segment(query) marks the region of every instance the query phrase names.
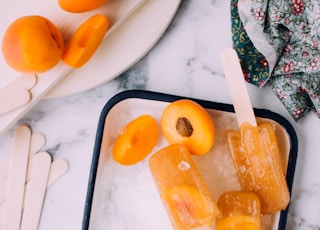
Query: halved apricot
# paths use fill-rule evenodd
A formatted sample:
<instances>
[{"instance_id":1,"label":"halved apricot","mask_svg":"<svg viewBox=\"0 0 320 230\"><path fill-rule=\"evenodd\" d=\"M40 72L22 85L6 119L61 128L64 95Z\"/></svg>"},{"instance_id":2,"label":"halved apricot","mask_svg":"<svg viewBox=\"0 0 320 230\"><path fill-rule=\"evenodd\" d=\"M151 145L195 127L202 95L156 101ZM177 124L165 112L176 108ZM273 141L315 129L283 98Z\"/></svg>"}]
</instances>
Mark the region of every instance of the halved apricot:
<instances>
[{"instance_id":1,"label":"halved apricot","mask_svg":"<svg viewBox=\"0 0 320 230\"><path fill-rule=\"evenodd\" d=\"M108 18L101 14L96 14L88 19L82 24L79 27L72 36L68 42L62 56L62 60L68 65L74 68L78 68L84 65L93 55L99 46L109 28L109 22Z\"/></svg>"},{"instance_id":2,"label":"halved apricot","mask_svg":"<svg viewBox=\"0 0 320 230\"><path fill-rule=\"evenodd\" d=\"M113 147L113 157L115 161L123 165L131 165L136 163L144 159L152 150L156 144L158 136L158 128L156 120L152 116L148 115L142 115L129 122L125 127L123 132L117 137Z\"/></svg>"},{"instance_id":3,"label":"halved apricot","mask_svg":"<svg viewBox=\"0 0 320 230\"><path fill-rule=\"evenodd\" d=\"M74 13L80 13L90 11L98 8L103 6L106 2L108 0L58 0L58 3L61 8L66 11Z\"/></svg>"},{"instance_id":4,"label":"halved apricot","mask_svg":"<svg viewBox=\"0 0 320 230\"><path fill-rule=\"evenodd\" d=\"M208 111L199 104L194 101L187 99L180 99L169 104L164 110L162 114L161 121L161 127L164 135L167 140L170 144L177 143L183 144L187 147L191 154L198 155L202 155L208 152L212 147L214 143L215 135L215 129L214 122Z\"/></svg>"}]
</instances>

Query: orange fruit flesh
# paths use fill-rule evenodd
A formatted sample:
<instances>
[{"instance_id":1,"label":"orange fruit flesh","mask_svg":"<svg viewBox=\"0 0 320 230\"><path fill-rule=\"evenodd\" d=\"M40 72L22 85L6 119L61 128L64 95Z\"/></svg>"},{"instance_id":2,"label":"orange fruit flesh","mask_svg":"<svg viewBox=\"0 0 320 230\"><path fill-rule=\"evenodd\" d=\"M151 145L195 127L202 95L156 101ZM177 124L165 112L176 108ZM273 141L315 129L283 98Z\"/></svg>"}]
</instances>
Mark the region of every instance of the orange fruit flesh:
<instances>
[{"instance_id":1,"label":"orange fruit flesh","mask_svg":"<svg viewBox=\"0 0 320 230\"><path fill-rule=\"evenodd\" d=\"M75 68L79 68L85 64L93 55L98 48L102 41L105 35L109 28L109 20L105 16L100 14L96 14L89 18L82 24L79 27L72 36L68 42L62 56L62 60L71 67Z\"/></svg>"},{"instance_id":2,"label":"orange fruit flesh","mask_svg":"<svg viewBox=\"0 0 320 230\"><path fill-rule=\"evenodd\" d=\"M154 118L148 115L141 115L127 124L125 128L123 133L118 136L114 144L113 149L113 157L115 161L123 165L131 165L137 163L145 158L152 150L156 144L158 136L158 127L156 122Z\"/></svg>"},{"instance_id":3,"label":"orange fruit flesh","mask_svg":"<svg viewBox=\"0 0 320 230\"><path fill-rule=\"evenodd\" d=\"M172 187L164 194L163 199L165 200L169 210L171 211L171 217L174 221L175 229L189 229L201 226L210 226L213 220L212 215L212 211L211 207L203 196L198 189L190 186L184 185Z\"/></svg>"}]
</instances>

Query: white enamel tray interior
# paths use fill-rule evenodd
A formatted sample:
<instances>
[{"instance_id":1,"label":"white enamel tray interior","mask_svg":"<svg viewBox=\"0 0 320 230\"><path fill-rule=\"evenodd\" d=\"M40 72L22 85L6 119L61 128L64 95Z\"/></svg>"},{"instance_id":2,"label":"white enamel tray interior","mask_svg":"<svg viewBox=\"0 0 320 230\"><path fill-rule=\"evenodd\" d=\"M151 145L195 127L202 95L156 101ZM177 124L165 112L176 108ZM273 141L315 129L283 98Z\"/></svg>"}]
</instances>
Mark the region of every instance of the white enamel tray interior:
<instances>
[{"instance_id":1,"label":"white enamel tray interior","mask_svg":"<svg viewBox=\"0 0 320 230\"><path fill-rule=\"evenodd\" d=\"M152 153L143 161L133 166L121 166L113 160L111 151L116 137L124 126L131 120L136 117L143 114L149 114L156 118L159 124L161 114L168 102L157 101L153 100L134 98L130 98L121 101L114 106L107 114L105 121L98 165L97 172L91 208L90 229L98 230L103 229L128 229L132 230L139 229L151 229L155 230L172 229L171 225L163 206L148 168L148 160ZM225 143L225 132L229 129L237 129L237 121L234 113L212 109L208 109L215 123L216 129L215 142L214 146L210 152L203 156L194 156L194 159L206 182L216 201L221 193L228 190L241 189ZM287 164L289 155L291 142L290 137L283 126L271 119L268 120L275 123L278 138L284 163L283 167L287 168ZM263 229L278 229L280 212L276 214L262 217ZM168 144L160 132L158 143L153 152L153 153Z\"/></svg>"}]
</instances>

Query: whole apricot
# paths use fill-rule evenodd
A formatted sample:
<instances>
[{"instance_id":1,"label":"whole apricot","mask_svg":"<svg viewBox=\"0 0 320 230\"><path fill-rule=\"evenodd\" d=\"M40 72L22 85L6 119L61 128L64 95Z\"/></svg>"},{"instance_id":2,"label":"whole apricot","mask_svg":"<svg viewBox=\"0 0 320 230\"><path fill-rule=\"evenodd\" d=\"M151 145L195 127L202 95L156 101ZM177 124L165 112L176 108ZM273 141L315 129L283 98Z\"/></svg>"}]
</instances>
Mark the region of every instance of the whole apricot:
<instances>
[{"instance_id":1,"label":"whole apricot","mask_svg":"<svg viewBox=\"0 0 320 230\"><path fill-rule=\"evenodd\" d=\"M19 72L26 73L31 73L35 74L47 71L55 66L61 59L64 47L64 40L59 30L54 23L42 16L34 15L26 16L18 18L10 24L4 34L2 42L2 51L5 60L9 66Z\"/></svg>"},{"instance_id":2,"label":"whole apricot","mask_svg":"<svg viewBox=\"0 0 320 230\"><path fill-rule=\"evenodd\" d=\"M82 1L76 0L58 0L58 3L61 8L66 11L74 13L80 13L90 11L98 8L105 4L107 0L80 0Z\"/></svg>"}]
</instances>

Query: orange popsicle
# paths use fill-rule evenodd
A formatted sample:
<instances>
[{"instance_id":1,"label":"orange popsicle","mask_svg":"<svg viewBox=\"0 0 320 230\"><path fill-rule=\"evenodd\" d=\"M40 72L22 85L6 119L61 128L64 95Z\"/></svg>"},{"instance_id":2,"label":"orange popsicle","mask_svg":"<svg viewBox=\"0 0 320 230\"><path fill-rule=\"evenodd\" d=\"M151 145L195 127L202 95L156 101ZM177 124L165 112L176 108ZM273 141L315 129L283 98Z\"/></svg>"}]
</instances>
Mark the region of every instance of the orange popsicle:
<instances>
[{"instance_id":1,"label":"orange popsicle","mask_svg":"<svg viewBox=\"0 0 320 230\"><path fill-rule=\"evenodd\" d=\"M259 198L256 194L251 192L233 191L223 192L219 198L218 203L218 207L221 212L221 216L217 219L216 226L216 230L260 230L260 202Z\"/></svg>"},{"instance_id":2,"label":"orange popsicle","mask_svg":"<svg viewBox=\"0 0 320 230\"><path fill-rule=\"evenodd\" d=\"M209 229L216 217L220 213L207 187L188 150L183 144L172 144L160 150L150 157L149 167L162 200L172 224L175 230L203 229Z\"/></svg>"},{"instance_id":3,"label":"orange popsicle","mask_svg":"<svg viewBox=\"0 0 320 230\"><path fill-rule=\"evenodd\" d=\"M290 196L281 162L281 158L274 127L268 122L264 122L257 126L253 126L247 123L242 124L239 132L231 130L227 132L227 142L230 153L233 160L241 186L244 191L251 191L257 193L261 202L261 212L265 214L273 213L286 208L290 200Z\"/></svg>"}]
</instances>

